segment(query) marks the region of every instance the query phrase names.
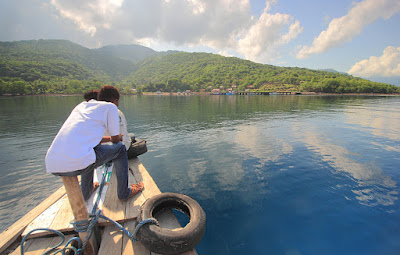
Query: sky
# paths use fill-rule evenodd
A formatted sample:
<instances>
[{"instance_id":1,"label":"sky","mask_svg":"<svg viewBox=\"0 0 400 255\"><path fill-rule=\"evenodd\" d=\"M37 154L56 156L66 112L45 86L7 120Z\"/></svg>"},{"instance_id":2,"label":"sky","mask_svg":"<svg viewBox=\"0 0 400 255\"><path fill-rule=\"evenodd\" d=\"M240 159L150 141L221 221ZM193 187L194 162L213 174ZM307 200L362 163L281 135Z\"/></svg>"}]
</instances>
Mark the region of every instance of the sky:
<instances>
[{"instance_id":1,"label":"sky","mask_svg":"<svg viewBox=\"0 0 400 255\"><path fill-rule=\"evenodd\" d=\"M265 1L259 0L0 0L0 41L11 41L41 39L65 39L89 48L97 48L108 45L123 44L138 44L149 47L157 51L176 50L190 52L204 52L237 57L259 63L279 66L298 67L316 69L332 69L360 77L370 77L374 76L391 77L400 76L400 0L269 0Z\"/></svg>"}]
</instances>

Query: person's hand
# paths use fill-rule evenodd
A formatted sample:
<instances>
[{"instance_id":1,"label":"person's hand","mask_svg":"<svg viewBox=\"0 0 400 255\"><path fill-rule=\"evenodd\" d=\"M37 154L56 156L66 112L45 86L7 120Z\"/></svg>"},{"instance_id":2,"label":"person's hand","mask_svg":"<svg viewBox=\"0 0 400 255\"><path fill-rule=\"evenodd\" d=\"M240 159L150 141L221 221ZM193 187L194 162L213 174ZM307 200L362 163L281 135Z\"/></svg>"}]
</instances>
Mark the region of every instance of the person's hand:
<instances>
[{"instance_id":1,"label":"person's hand","mask_svg":"<svg viewBox=\"0 0 400 255\"><path fill-rule=\"evenodd\" d=\"M121 141L122 141L122 136L120 135L114 135L116 136L111 136L111 142L113 143L117 143Z\"/></svg>"}]
</instances>

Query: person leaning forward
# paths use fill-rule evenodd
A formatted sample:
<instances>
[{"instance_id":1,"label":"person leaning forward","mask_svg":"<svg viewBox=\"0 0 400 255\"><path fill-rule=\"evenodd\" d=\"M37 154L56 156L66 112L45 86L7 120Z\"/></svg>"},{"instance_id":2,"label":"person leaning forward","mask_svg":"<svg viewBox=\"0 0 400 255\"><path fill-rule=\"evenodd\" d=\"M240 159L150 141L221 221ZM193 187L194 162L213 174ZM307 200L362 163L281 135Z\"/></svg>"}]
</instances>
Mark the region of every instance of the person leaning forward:
<instances>
[{"instance_id":1,"label":"person leaning forward","mask_svg":"<svg viewBox=\"0 0 400 255\"><path fill-rule=\"evenodd\" d=\"M143 182L128 186L128 160L125 145L121 143L122 137L119 133L119 118L118 114L119 94L118 89L112 86L106 85L100 89L98 96L98 100L89 100L81 103L74 108L54 139L46 154L45 163L47 172L59 176L74 176L81 175L81 189L85 200L89 199L93 191L93 179L94 169L110 161L114 162L114 169L117 179L117 195L120 200L125 200L143 190ZM102 136L107 129L110 136ZM109 141L113 142L110 144L100 144Z\"/></svg>"},{"instance_id":2,"label":"person leaning forward","mask_svg":"<svg viewBox=\"0 0 400 255\"><path fill-rule=\"evenodd\" d=\"M128 151L130 147L132 142L131 138L128 133L127 126L127 122L125 116L122 111L118 108L119 120L120 134L122 135L122 139L121 142L126 145L125 146ZM98 96L99 90L91 90L87 92L83 96L86 101L90 101L92 99L97 100ZM106 129L104 136L109 136L109 135ZM119 107L119 102L118 102L114 104L118 107Z\"/></svg>"}]
</instances>

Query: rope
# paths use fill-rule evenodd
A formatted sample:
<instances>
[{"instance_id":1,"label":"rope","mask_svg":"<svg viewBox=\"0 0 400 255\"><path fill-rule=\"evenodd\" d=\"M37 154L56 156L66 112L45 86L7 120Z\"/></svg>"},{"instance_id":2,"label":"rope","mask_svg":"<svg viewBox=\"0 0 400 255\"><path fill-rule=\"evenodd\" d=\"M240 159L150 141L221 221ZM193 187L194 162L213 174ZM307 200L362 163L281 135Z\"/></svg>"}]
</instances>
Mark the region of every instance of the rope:
<instances>
[{"instance_id":1,"label":"rope","mask_svg":"<svg viewBox=\"0 0 400 255\"><path fill-rule=\"evenodd\" d=\"M98 196L94 205L91 213L88 220L72 222L71 224L73 225L76 232L88 232L83 243L78 237L74 237L69 240L63 248L57 248L64 243L65 239L65 235L59 231L51 229L45 228L41 228L35 229L31 231L22 239L21 244L21 255L24 255L24 244L28 236L32 233L36 231L47 231L52 232L56 234L62 238L61 242L42 254L56 254L61 253L64 255L66 251L72 250L76 255L82 254L85 248L88 241L91 237L93 233L93 229L97 224L99 218L102 218L110 222L116 226L128 236L132 242L138 241L136 237L138 232L141 227L147 224L153 224L159 226L159 224L157 220L153 218L146 219L139 223L134 230L133 234L126 230L122 225L115 221L107 217L102 214L100 209L97 210L97 207L100 200L102 191L105 183L105 179L108 172L108 168L112 165L109 163L105 163L105 170L102 177L102 181L99 188ZM68 246L74 241L78 241L78 249L73 246Z\"/></svg>"},{"instance_id":2,"label":"rope","mask_svg":"<svg viewBox=\"0 0 400 255\"><path fill-rule=\"evenodd\" d=\"M62 245L64 243L65 239L65 235L59 231L51 229L45 228L39 228L31 231L22 239L21 244L21 255L23 255L24 254L23 247L26 240L31 233L38 231L47 231L52 232L57 235L61 237L62 240L58 244L54 246L44 253L42 254L56 254L62 252L63 255L64 255L66 251L70 250L74 251L74 254L80 254L78 248L77 250L74 246L70 246L68 245L74 241L78 241L78 247L81 247L81 240L77 237L71 238L62 249L58 249L58 247Z\"/></svg>"},{"instance_id":3,"label":"rope","mask_svg":"<svg viewBox=\"0 0 400 255\"><path fill-rule=\"evenodd\" d=\"M132 240L138 241L137 240L136 236L140 228L146 224L153 224L159 226L159 224L157 220L153 218L149 218L147 219L146 219L140 222L136 227L133 234L132 235L131 241Z\"/></svg>"},{"instance_id":4,"label":"rope","mask_svg":"<svg viewBox=\"0 0 400 255\"><path fill-rule=\"evenodd\" d=\"M97 207L99 202L100 201L102 192L105 185L105 180L107 176L109 168L111 165L111 163L109 162L105 164L104 163L105 171L103 173L102 179L101 183L99 187L98 196L94 205L92 209L92 215L96 214Z\"/></svg>"}]
</instances>

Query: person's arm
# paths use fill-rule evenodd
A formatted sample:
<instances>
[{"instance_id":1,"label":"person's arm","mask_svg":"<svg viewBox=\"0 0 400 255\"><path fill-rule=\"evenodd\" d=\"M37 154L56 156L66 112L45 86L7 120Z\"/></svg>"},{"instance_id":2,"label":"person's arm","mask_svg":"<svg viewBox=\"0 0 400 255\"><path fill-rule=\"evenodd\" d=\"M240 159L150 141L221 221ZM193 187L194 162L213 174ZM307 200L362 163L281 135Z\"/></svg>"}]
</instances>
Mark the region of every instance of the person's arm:
<instances>
[{"instance_id":1,"label":"person's arm","mask_svg":"<svg viewBox=\"0 0 400 255\"><path fill-rule=\"evenodd\" d=\"M100 143L104 143L112 141L111 140L111 136L103 136L101 141L100 142Z\"/></svg>"},{"instance_id":2,"label":"person's arm","mask_svg":"<svg viewBox=\"0 0 400 255\"><path fill-rule=\"evenodd\" d=\"M123 140L122 135L115 135L117 136L112 136L110 137L110 141L113 143L117 143Z\"/></svg>"},{"instance_id":3,"label":"person's arm","mask_svg":"<svg viewBox=\"0 0 400 255\"><path fill-rule=\"evenodd\" d=\"M119 143L117 142L122 141L123 137L122 135L117 135L115 136L104 136L101 141L100 143L104 143L112 141L110 142L114 143Z\"/></svg>"}]
</instances>

